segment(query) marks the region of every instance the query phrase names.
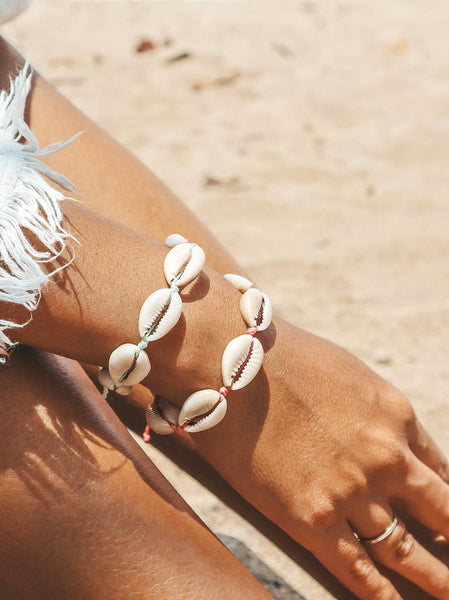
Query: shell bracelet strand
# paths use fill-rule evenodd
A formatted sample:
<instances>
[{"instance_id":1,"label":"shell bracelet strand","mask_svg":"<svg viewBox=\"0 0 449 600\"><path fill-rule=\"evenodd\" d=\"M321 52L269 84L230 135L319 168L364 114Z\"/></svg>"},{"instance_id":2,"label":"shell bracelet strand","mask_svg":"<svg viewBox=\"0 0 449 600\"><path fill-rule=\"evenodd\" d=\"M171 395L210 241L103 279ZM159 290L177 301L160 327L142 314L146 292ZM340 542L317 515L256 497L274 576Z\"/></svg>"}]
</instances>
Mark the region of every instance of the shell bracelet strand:
<instances>
[{"instance_id":1,"label":"shell bracelet strand","mask_svg":"<svg viewBox=\"0 0 449 600\"><path fill-rule=\"evenodd\" d=\"M144 302L140 311L138 328L141 339L138 344L126 343L118 346L110 355L108 367L101 368L98 374L98 379L103 388L103 395L106 399L109 392L113 390L122 395L129 395L133 385L143 380L149 373L151 369L150 361L145 350L150 342L160 339L170 331L178 322L182 313L182 300L180 294L180 288L193 281L201 272L205 263L205 254L201 247L196 244L190 243L184 238L178 234L172 234L166 240L164 244L171 248L164 260L164 274L169 287L160 289L151 294Z\"/></svg>"},{"instance_id":2,"label":"shell bracelet strand","mask_svg":"<svg viewBox=\"0 0 449 600\"><path fill-rule=\"evenodd\" d=\"M240 312L247 326L246 333L235 338L228 343L222 356L221 369L223 384L218 391L213 389L205 389L195 392L188 397L180 409L169 401L157 395L146 411L147 426L143 435L145 441L150 441L150 429L159 434L168 434L185 431L191 433L203 431L217 425L225 416L227 409L227 396L230 391L241 389L250 383L258 373L262 365L264 352L261 342L255 337L258 332L266 329L270 326L273 312L271 303L267 295L252 286L253 285L247 278L234 274L228 274L224 277L242 293L240 300Z\"/></svg>"}]
</instances>

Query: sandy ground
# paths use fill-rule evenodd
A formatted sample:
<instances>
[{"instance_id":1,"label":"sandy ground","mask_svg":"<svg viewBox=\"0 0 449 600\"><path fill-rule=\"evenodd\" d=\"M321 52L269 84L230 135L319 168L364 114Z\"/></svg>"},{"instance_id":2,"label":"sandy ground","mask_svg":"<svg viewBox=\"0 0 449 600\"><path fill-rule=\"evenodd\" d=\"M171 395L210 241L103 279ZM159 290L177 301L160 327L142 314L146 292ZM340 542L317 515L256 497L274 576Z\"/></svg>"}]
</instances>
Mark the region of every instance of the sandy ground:
<instances>
[{"instance_id":1,"label":"sandy ground","mask_svg":"<svg viewBox=\"0 0 449 600\"><path fill-rule=\"evenodd\" d=\"M204 220L271 296L278 313L299 325L341 343L402 389L412 400L422 420L444 448L449 451L448 423L449 351L447 326L449 315L449 221L447 160L449 155L449 3L420 0L378 0L373 4L354 0L275 2L186 2L92 3L42 0L17 21L4 28L4 32L56 86L155 170ZM291 559L223 503L153 450L152 457L214 531L239 537L310 600L332 598ZM135 48L144 39L153 48L139 54Z\"/></svg>"}]
</instances>

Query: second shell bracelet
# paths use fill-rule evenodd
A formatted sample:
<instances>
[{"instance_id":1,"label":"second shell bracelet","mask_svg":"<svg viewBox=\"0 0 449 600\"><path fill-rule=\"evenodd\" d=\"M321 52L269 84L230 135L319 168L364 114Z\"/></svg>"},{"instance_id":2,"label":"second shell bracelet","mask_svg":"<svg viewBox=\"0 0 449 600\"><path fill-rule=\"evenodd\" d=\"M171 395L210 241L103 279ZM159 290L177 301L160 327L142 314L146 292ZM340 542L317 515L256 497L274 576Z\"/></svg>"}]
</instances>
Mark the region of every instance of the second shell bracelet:
<instances>
[{"instance_id":1,"label":"second shell bracelet","mask_svg":"<svg viewBox=\"0 0 449 600\"><path fill-rule=\"evenodd\" d=\"M180 289L193 281L201 272L205 263L205 254L201 247L196 244L187 242L185 238L177 234L172 234L166 240L164 244L171 248L164 260L164 274L169 287L160 289L151 294L144 302L140 311L138 328L141 339L138 344L126 343L119 346L111 353L108 366L100 369L98 379L103 388L103 396L107 397L108 393L113 390L120 394L125 395L129 394L133 385L143 380L149 373L151 369L150 361L145 350L150 342L160 339L170 331L178 322L182 313L182 300L180 296Z\"/></svg>"},{"instance_id":2,"label":"second shell bracelet","mask_svg":"<svg viewBox=\"0 0 449 600\"><path fill-rule=\"evenodd\" d=\"M185 431L191 433L203 431L217 425L225 416L227 409L227 396L230 391L241 389L250 383L258 373L262 365L264 352L261 342L255 337L258 332L266 329L270 326L272 318L272 305L267 295L252 286L253 285L247 278L233 274L229 274L224 277L242 293L240 300L240 312L247 326L246 333L235 338L229 342L224 351L221 363L222 385L219 390L211 389L204 389L195 392L188 397L181 408L160 396L156 396L153 403L149 405L146 412L147 426L143 435L145 441L150 441L150 430L162 435Z\"/></svg>"}]
</instances>

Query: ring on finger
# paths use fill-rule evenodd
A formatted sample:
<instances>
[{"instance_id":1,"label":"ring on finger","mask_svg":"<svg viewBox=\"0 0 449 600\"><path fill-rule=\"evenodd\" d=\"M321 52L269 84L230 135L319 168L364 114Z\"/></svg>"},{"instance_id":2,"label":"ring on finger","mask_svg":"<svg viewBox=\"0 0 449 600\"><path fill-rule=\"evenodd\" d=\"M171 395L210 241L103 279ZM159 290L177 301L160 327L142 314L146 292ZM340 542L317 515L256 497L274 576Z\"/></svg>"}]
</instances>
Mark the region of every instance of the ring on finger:
<instances>
[{"instance_id":1,"label":"ring on finger","mask_svg":"<svg viewBox=\"0 0 449 600\"><path fill-rule=\"evenodd\" d=\"M395 529L398 524L398 520L395 515L392 521L385 530L378 534L374 536L368 537L363 537L358 534L354 532L355 535L358 540L364 543L371 544L376 544L383 541L389 537L393 533Z\"/></svg>"}]
</instances>

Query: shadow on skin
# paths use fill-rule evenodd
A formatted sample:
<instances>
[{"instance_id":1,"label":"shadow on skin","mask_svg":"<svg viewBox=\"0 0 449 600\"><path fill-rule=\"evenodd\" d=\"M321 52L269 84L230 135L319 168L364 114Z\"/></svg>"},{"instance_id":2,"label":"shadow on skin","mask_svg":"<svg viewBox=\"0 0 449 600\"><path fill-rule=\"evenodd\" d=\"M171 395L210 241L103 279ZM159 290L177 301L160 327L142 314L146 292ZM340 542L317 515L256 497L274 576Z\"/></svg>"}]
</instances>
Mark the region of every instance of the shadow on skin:
<instances>
[{"instance_id":1,"label":"shadow on skin","mask_svg":"<svg viewBox=\"0 0 449 600\"><path fill-rule=\"evenodd\" d=\"M197 518L143 453L76 363L31 349L19 348L13 354L9 363L0 369L0 534L0 599L37 600L62 597L66 600L78 598L115 598L114 594L127 579L140 591L153 581L161 563L153 558L173 537L168 530L167 542L161 541L166 523L176 531L176 523L185 522L187 535L200 540L203 528Z\"/></svg>"},{"instance_id":2,"label":"shadow on skin","mask_svg":"<svg viewBox=\"0 0 449 600\"><path fill-rule=\"evenodd\" d=\"M55 501L62 501L67 493L84 486L97 479L100 473L105 474L89 446L96 445L104 450L111 449L111 445L104 442L89 422L86 414L79 410L81 402L77 407L73 404L81 399L69 393L64 400L68 402L64 410L64 416L50 401L47 405L44 398L51 397L54 386L49 381L50 372L45 373L51 361L33 355L33 383L24 377L21 362L27 352L16 352L11 362L0 371L0 383L2 391L2 399L0 405L0 437L1 441L0 470L1 477L12 472L25 486L31 495L45 504L50 505ZM111 467L110 473L120 468L119 464ZM79 479L81 461L83 480Z\"/></svg>"},{"instance_id":3,"label":"shadow on skin","mask_svg":"<svg viewBox=\"0 0 449 600\"><path fill-rule=\"evenodd\" d=\"M102 398L95 394L93 403L93 385L75 362L62 359L53 355L22 347L14 351L11 359L0 371L1 400L0 405L0 477L11 472L26 485L31 493L40 500L61 498L68 492L81 489L101 477L106 478L119 470L131 460L142 478L154 487L155 480L159 479L158 491L163 493L166 500L173 501L172 494L164 495L164 489L170 488L134 442L125 428ZM183 503L177 503L184 510L188 506ZM115 456L114 460L103 460L108 456Z\"/></svg>"}]
</instances>

